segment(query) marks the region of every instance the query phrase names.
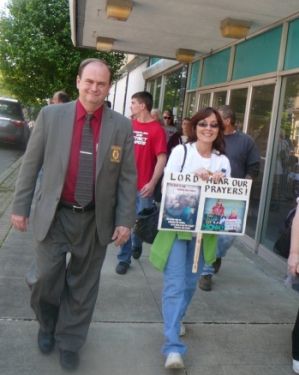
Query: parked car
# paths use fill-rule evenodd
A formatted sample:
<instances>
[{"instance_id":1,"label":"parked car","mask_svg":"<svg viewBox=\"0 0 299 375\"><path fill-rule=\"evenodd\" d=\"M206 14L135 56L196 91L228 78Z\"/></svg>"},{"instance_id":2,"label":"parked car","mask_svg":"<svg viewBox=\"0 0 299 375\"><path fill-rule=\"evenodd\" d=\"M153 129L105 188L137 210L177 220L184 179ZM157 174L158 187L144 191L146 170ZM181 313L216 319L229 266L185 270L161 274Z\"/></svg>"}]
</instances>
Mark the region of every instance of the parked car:
<instances>
[{"instance_id":1,"label":"parked car","mask_svg":"<svg viewBox=\"0 0 299 375\"><path fill-rule=\"evenodd\" d=\"M20 103L16 99L6 98L0 97L0 142L12 143L17 144L20 148L25 149L30 135L30 130L28 124L25 120L22 108Z\"/></svg>"}]
</instances>

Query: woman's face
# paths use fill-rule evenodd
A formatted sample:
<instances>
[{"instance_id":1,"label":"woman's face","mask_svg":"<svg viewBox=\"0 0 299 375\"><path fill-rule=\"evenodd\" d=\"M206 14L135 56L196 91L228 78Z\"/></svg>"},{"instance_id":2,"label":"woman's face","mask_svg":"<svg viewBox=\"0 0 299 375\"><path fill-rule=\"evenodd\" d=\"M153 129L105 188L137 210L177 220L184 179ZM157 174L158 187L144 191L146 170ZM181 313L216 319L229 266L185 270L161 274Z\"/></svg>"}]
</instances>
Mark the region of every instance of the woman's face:
<instances>
[{"instance_id":1,"label":"woman's face","mask_svg":"<svg viewBox=\"0 0 299 375\"><path fill-rule=\"evenodd\" d=\"M219 125L217 121L217 119L214 113L213 112L210 116L205 118L205 119L201 120L197 123L196 130L197 140L205 143L213 143L217 137L219 132Z\"/></svg>"},{"instance_id":2,"label":"woman's face","mask_svg":"<svg viewBox=\"0 0 299 375\"><path fill-rule=\"evenodd\" d=\"M163 116L163 121L165 126L169 126L173 124L173 119L171 115L168 111L164 111Z\"/></svg>"}]
</instances>

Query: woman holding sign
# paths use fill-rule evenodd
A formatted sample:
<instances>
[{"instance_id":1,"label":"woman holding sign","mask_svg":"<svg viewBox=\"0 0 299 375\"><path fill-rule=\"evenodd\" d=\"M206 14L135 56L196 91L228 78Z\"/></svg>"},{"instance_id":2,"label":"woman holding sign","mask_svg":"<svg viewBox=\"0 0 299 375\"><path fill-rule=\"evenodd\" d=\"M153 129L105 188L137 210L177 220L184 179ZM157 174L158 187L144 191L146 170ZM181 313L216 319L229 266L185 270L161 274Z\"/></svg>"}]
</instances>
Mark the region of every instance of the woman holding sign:
<instances>
[{"instance_id":1,"label":"woman holding sign","mask_svg":"<svg viewBox=\"0 0 299 375\"><path fill-rule=\"evenodd\" d=\"M182 356L186 351L186 345L181 341L180 336L184 334L184 328L182 324L182 320L190 303L194 293L203 263L202 254L196 273L192 273L192 269L195 246L196 233L185 233L189 239L182 239L178 233L174 236L174 240L164 269L164 283L162 297L162 305L163 313L165 342L162 349L163 354L166 356L165 368L184 368ZM225 176L230 176L230 165L228 160L224 153L223 123L219 114L215 109L208 107L201 110L191 118L192 132L186 145L186 153L183 145L176 146L171 153L165 171L170 172L194 173L204 180L211 178L217 182L221 178ZM201 253L208 251L216 251L215 245L216 241L210 242L211 246L206 245L208 242L204 240L203 250ZM213 246L212 249L204 248Z\"/></svg>"}]
</instances>

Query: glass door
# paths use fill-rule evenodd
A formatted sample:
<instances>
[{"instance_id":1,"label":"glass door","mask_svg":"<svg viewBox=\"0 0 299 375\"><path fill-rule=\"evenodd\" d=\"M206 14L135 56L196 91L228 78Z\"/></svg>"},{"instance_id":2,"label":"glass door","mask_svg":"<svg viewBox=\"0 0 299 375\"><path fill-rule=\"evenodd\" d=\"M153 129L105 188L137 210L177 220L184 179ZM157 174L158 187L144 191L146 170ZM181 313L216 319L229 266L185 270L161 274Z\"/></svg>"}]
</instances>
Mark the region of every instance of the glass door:
<instances>
[{"instance_id":1,"label":"glass door","mask_svg":"<svg viewBox=\"0 0 299 375\"><path fill-rule=\"evenodd\" d=\"M279 238L284 227L284 221L289 211L296 205L295 201L299 194L299 163L298 165L299 156L299 74L287 77L283 81L282 89L281 110L279 114L276 145L272 163L272 191L268 215L266 215L267 221L265 224L265 231L262 243L267 247L277 252L279 250L275 244Z\"/></svg>"},{"instance_id":2,"label":"glass door","mask_svg":"<svg viewBox=\"0 0 299 375\"><path fill-rule=\"evenodd\" d=\"M247 132L254 140L259 150L261 159L260 170L258 177L254 181L252 185L250 204L247 221L246 233L251 237L255 236L256 225L259 208L261 190L264 172L265 159L267 154L270 155L267 151L267 145L272 111L272 107L275 84L268 84L270 85L257 86L252 88L252 94L249 112L248 128Z\"/></svg>"}]
</instances>

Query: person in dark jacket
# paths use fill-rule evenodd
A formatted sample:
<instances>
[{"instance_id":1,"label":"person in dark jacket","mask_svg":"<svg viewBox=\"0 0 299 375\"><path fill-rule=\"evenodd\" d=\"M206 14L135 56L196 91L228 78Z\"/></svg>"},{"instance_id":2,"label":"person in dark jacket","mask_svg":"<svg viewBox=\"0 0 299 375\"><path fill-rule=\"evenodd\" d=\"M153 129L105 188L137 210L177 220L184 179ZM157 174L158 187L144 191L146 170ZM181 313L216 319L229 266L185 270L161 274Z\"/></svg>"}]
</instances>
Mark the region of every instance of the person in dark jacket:
<instances>
[{"instance_id":1,"label":"person in dark jacket","mask_svg":"<svg viewBox=\"0 0 299 375\"><path fill-rule=\"evenodd\" d=\"M167 151L168 157L170 154L172 149L179 144L183 144L187 142L188 138L191 134L192 127L191 124L191 119L187 117L185 117L182 122L182 125L180 130L179 130L170 137L167 144Z\"/></svg>"}]
</instances>

